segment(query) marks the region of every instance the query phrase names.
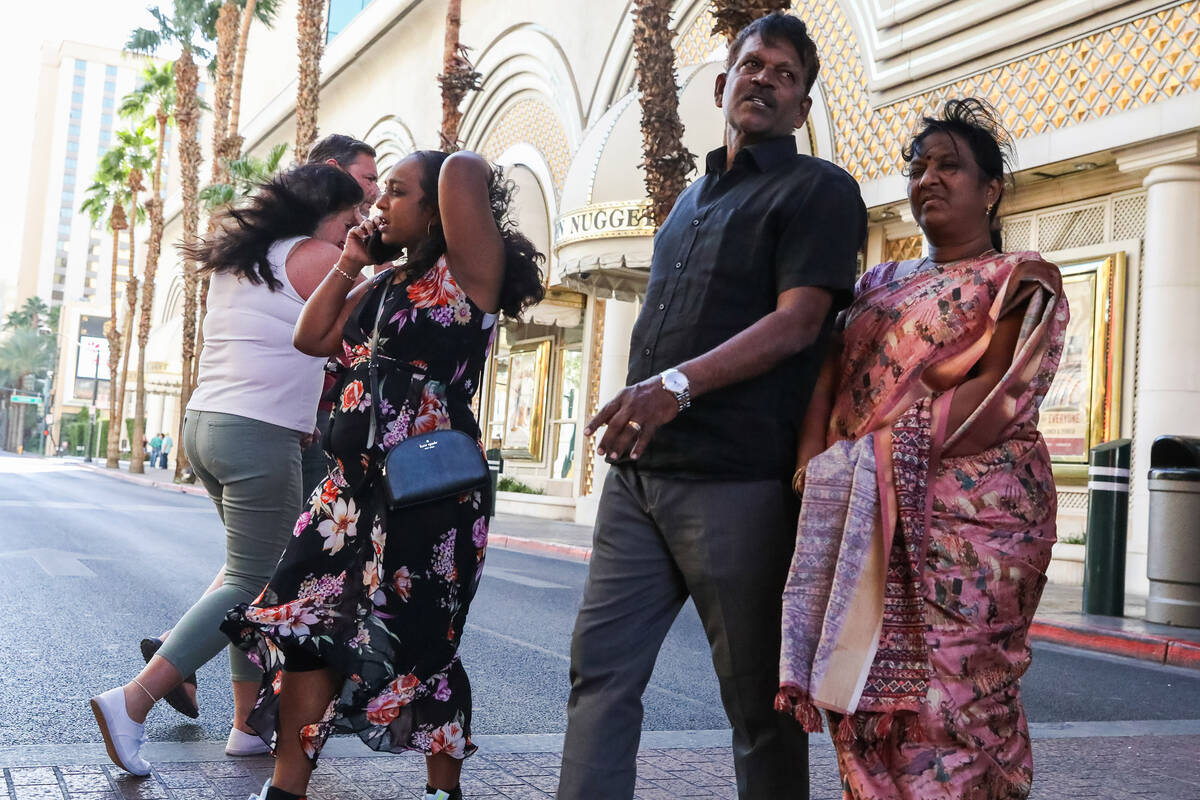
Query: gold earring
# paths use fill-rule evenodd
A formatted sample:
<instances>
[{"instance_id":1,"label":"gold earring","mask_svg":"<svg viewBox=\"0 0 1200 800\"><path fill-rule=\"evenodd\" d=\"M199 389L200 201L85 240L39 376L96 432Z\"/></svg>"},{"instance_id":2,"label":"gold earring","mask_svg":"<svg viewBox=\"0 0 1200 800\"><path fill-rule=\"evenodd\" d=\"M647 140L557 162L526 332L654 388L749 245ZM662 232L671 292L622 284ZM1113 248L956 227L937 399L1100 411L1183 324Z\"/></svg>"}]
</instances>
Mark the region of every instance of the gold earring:
<instances>
[{"instance_id":1,"label":"gold earring","mask_svg":"<svg viewBox=\"0 0 1200 800\"><path fill-rule=\"evenodd\" d=\"M994 204L989 204L985 212L985 215L990 217L991 214L994 206Z\"/></svg>"},{"instance_id":2,"label":"gold earring","mask_svg":"<svg viewBox=\"0 0 1200 800\"><path fill-rule=\"evenodd\" d=\"M434 221L432 218L427 225L427 237L432 237L432 228Z\"/></svg>"}]
</instances>

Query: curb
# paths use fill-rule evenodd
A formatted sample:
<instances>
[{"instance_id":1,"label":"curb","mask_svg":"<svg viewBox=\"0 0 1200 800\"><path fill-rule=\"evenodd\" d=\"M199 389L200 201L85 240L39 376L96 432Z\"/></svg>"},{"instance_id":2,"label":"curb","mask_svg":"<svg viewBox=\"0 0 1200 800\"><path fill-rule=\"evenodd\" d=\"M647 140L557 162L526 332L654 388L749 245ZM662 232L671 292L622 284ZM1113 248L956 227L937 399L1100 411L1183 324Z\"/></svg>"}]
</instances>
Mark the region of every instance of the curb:
<instances>
[{"instance_id":1,"label":"curb","mask_svg":"<svg viewBox=\"0 0 1200 800\"><path fill-rule=\"evenodd\" d=\"M208 496L206 491L202 487L195 485L170 483L125 472L119 469L113 470L93 464L79 463L78 466L97 474L120 480L149 488L164 490L204 497Z\"/></svg>"},{"instance_id":2,"label":"curb","mask_svg":"<svg viewBox=\"0 0 1200 800\"><path fill-rule=\"evenodd\" d=\"M488 546L545 556L584 562L589 562L591 554L591 547L576 546L505 535L489 536Z\"/></svg>"},{"instance_id":3,"label":"curb","mask_svg":"<svg viewBox=\"0 0 1200 800\"><path fill-rule=\"evenodd\" d=\"M1050 622L1035 619L1030 627L1030 638L1037 640L1092 651L1127 657L1163 665L1200 670L1200 644L1153 635L1103 629L1061 622Z\"/></svg>"}]
</instances>

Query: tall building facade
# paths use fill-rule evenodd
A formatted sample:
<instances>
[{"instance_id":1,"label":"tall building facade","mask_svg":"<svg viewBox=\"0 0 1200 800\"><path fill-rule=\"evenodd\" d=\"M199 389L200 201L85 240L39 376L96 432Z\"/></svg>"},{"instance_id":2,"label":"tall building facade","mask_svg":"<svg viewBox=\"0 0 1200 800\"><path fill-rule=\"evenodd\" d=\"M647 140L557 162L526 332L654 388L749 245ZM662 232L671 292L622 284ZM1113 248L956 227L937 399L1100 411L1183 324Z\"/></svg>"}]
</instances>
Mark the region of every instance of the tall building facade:
<instances>
[{"instance_id":1,"label":"tall building facade","mask_svg":"<svg viewBox=\"0 0 1200 800\"><path fill-rule=\"evenodd\" d=\"M102 329L110 314L113 238L105 217L94 223L81 208L102 156L117 140L117 132L132 125L117 114L122 98L138 86L146 59L125 55L121 51L75 42L50 41L43 44L38 74L33 141L15 305L34 295L60 310L59 348L50 416L56 442L62 417L94 404L104 408L111 382L107 366L107 344ZM137 250L131 259L129 236L124 232L117 243L117 302L124 312L123 288L131 275L141 273L144 249ZM164 182L170 191L173 162L168 141L168 154L164 161ZM135 230L135 247L145 244L145 225Z\"/></svg>"},{"instance_id":2,"label":"tall building facade","mask_svg":"<svg viewBox=\"0 0 1200 800\"><path fill-rule=\"evenodd\" d=\"M20 301L35 294L54 307L70 302L106 305L108 298L108 273L111 261L111 238L105 234L103 221L96 227L80 208L101 156L114 142L116 131L125 124L116 113L122 97L135 88L144 60L126 56L119 51L73 42L48 42L43 46L39 68L35 127L17 293ZM131 268L127 243L121 243L118 261L119 280L128 280Z\"/></svg>"},{"instance_id":3,"label":"tall building facade","mask_svg":"<svg viewBox=\"0 0 1200 800\"><path fill-rule=\"evenodd\" d=\"M1146 587L1149 445L1159 433L1200 434L1200 271L1194 267L1200 236L1200 2L995 2L903 3L886 0L818 0L793 7L808 24L823 61L808 122L796 135L798 149L844 166L859 182L871 216L863 266L920 255L924 245L907 203L900 151L920 119L951 97L980 96L996 107L1016 146L1015 186L1001 208L1007 250L1037 249L1062 267L1075 319L1058 379L1043 407L1042 426L1057 463L1060 535L1051 580L1081 580L1089 447L1120 436L1134 439L1127 586ZM538 493L501 493L500 509L590 523L606 468L582 433L583 423L624 385L630 340L653 249L653 229L647 222L629 2L616 0L564 4L562 0L463 1L462 35L484 77L482 89L466 98L460 134L465 144L503 166L518 187L518 223L547 256L548 298L519 321L504 324L481 387L478 409L487 444L503 452L506 474ZM322 63L319 131L355 134L379 149L381 172L413 149L437 147L445 4L419 0L332 0L330 36ZM722 121L712 89L726 52L706 0L676 0L672 24L686 148L699 155L721 144ZM257 153L294 138L296 43L289 25L255 32L246 70L244 129L248 150ZM165 269L158 295L159 420L176 419L172 389L178 374L179 275ZM295 2L286 2L279 19L290 19Z\"/></svg>"}]
</instances>

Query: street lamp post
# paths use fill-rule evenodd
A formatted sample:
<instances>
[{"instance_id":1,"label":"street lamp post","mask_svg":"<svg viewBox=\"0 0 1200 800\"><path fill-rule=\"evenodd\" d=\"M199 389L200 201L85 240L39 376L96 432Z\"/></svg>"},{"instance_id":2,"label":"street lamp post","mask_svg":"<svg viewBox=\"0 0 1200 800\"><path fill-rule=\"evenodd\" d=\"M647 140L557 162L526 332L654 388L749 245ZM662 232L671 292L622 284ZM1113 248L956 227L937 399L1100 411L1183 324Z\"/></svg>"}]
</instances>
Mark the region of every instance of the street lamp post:
<instances>
[{"instance_id":1,"label":"street lamp post","mask_svg":"<svg viewBox=\"0 0 1200 800\"><path fill-rule=\"evenodd\" d=\"M87 346L94 351L94 366L93 389L92 393L87 445L84 462L87 463L92 463L92 452L95 429L96 408L98 388L98 376L100 361L100 349L98 345L94 344L88 344ZM80 347L84 346L81 338Z\"/></svg>"}]
</instances>

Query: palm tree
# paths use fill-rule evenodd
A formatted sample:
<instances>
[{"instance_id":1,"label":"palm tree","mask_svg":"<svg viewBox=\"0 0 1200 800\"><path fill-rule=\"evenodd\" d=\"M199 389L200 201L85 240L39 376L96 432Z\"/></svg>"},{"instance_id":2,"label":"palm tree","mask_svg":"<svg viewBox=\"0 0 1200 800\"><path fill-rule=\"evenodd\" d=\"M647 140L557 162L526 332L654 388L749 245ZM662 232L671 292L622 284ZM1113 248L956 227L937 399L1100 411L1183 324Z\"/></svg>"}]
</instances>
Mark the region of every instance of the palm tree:
<instances>
[{"instance_id":1,"label":"palm tree","mask_svg":"<svg viewBox=\"0 0 1200 800\"><path fill-rule=\"evenodd\" d=\"M239 205L257 186L273 177L281 168L283 159L289 147L288 143L279 143L273 147L266 158L260 158L250 155L244 156L227 164L228 182L220 184L210 184L200 191L199 198L207 210L215 217L217 213L229 207Z\"/></svg>"},{"instance_id":2,"label":"palm tree","mask_svg":"<svg viewBox=\"0 0 1200 800\"><path fill-rule=\"evenodd\" d=\"M143 181L145 171L149 169L155 160L149 149L155 145L154 141L147 133L149 122L145 121L131 129L119 131L117 148L121 150L127 169L125 185L128 199L127 203L132 222L128 227L128 255L130 275L124 292L128 304L122 333L123 351L120 374L113 377L116 394L116 418L120 424L124 425L126 385L129 368L129 358L133 336L133 321L137 313L137 297L139 282L135 273L136 237L137 226L146 220L146 209L138 204L138 196L145 188ZM131 441L131 450L140 454L141 448L133 445L133 441L141 442L139 438ZM118 426L117 438L118 444L120 428ZM110 439L113 434L110 427Z\"/></svg>"},{"instance_id":3,"label":"palm tree","mask_svg":"<svg viewBox=\"0 0 1200 800\"><path fill-rule=\"evenodd\" d=\"M678 197L686 186L688 174L694 170L695 157L682 144L683 125L678 114L678 91L671 40L674 34L670 26L671 0L638 0L634 13L635 23L633 38L635 49L637 84L641 102L645 182L651 202L651 213L656 225L662 225Z\"/></svg>"},{"instance_id":4,"label":"palm tree","mask_svg":"<svg viewBox=\"0 0 1200 800\"><path fill-rule=\"evenodd\" d=\"M108 407L110 424L106 466L114 468L118 467L119 441L113 442L113 433L119 434L117 417L115 385L121 351L121 337L117 322L118 268L120 233L128 227L125 205L127 190L125 185L128 177L128 169L120 149L114 146L101 157L92 183L85 192L86 198L80 209L89 215L94 227L107 214L109 230L113 233L113 244L110 283L110 316L104 327L109 346L109 366L110 384Z\"/></svg>"},{"instance_id":5,"label":"palm tree","mask_svg":"<svg viewBox=\"0 0 1200 800\"><path fill-rule=\"evenodd\" d=\"M256 19L268 28L273 27L275 18L279 10L280 0L238 0L245 5L242 11L241 22L236 51L236 57L231 94L231 104L228 127L228 136L237 140L236 148L230 147L229 151L234 159L240 154L242 141L239 132L241 101L241 94L249 35L252 22Z\"/></svg>"},{"instance_id":6,"label":"palm tree","mask_svg":"<svg viewBox=\"0 0 1200 800\"><path fill-rule=\"evenodd\" d=\"M9 312L2 328L31 328L36 329L50 317L50 311L45 302L35 295L26 299L20 309Z\"/></svg>"},{"instance_id":7,"label":"palm tree","mask_svg":"<svg viewBox=\"0 0 1200 800\"><path fill-rule=\"evenodd\" d=\"M461 0L449 0L446 21L443 63L443 72L438 78L442 95L442 123L440 131L441 149L445 152L453 152L459 149L458 140L458 128L462 115L459 109L462 100L469 91L479 90L482 75L474 69L468 58L469 49L462 45L459 38L461 23Z\"/></svg>"},{"instance_id":8,"label":"palm tree","mask_svg":"<svg viewBox=\"0 0 1200 800\"><path fill-rule=\"evenodd\" d=\"M25 326L11 329L0 343L0 383L9 386L23 387L28 385L28 379L36 380L47 375L54 365L57 352L55 335L46 335L36 326ZM7 449L14 450L22 443L25 427L25 404L19 404L12 407L16 419L11 418L1 444Z\"/></svg>"},{"instance_id":9,"label":"palm tree","mask_svg":"<svg viewBox=\"0 0 1200 800\"><path fill-rule=\"evenodd\" d=\"M317 120L319 101L320 60L323 48L323 27L326 4L325 0L298 0L297 20L298 24L297 36L299 61L298 74L298 88L296 108L296 140L294 154L298 161L304 159L317 137Z\"/></svg>"},{"instance_id":10,"label":"palm tree","mask_svg":"<svg viewBox=\"0 0 1200 800\"><path fill-rule=\"evenodd\" d=\"M724 36L731 42L742 29L752 21L775 11L785 11L791 8L791 2L776 0L713 0L713 16L717 20L712 33Z\"/></svg>"},{"instance_id":11,"label":"palm tree","mask_svg":"<svg viewBox=\"0 0 1200 800\"><path fill-rule=\"evenodd\" d=\"M137 337L138 345L134 422L130 472L144 473L144 454L137 445L145 435L146 392L145 377L145 351L150 331L156 275L164 228L162 186L162 166L166 143L167 126L172 120L175 103L175 87L171 68L164 66L160 67L152 62L143 69L141 86L123 99L119 111L122 116L156 125L154 169L152 184L152 195L144 204L149 217L150 229L145 262Z\"/></svg>"},{"instance_id":12,"label":"palm tree","mask_svg":"<svg viewBox=\"0 0 1200 800\"><path fill-rule=\"evenodd\" d=\"M215 83L212 125L213 135L210 186L229 183L229 164L240 157L243 140L238 131L242 82L250 25L256 17L267 26L272 24L279 0L225 0L214 4L216 11L216 57L210 65L215 75ZM199 353L203 350L203 319L206 314L209 280L206 275L200 282L198 320L194 352ZM215 232L216 219L210 214L205 237L210 239ZM192 386L198 380L199 358L193 361Z\"/></svg>"},{"instance_id":13,"label":"palm tree","mask_svg":"<svg viewBox=\"0 0 1200 800\"><path fill-rule=\"evenodd\" d=\"M157 29L139 28L132 32L125 48L131 52L150 55L167 43L182 50L173 67L176 89L176 120L179 132L179 154L183 208L183 241L188 244L195 243L198 237L199 207L198 201L200 154L198 131L200 104L196 58L208 58L210 54L204 46L213 38L216 16L210 4L204 0L174 0L170 17L157 7L149 9L157 23ZM185 255L183 261L184 300L182 342L182 368L179 413L179 428L191 393L197 322L197 269L194 260ZM180 477L187 466L186 454L180 449L176 464L176 478Z\"/></svg>"}]
</instances>

